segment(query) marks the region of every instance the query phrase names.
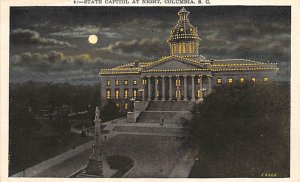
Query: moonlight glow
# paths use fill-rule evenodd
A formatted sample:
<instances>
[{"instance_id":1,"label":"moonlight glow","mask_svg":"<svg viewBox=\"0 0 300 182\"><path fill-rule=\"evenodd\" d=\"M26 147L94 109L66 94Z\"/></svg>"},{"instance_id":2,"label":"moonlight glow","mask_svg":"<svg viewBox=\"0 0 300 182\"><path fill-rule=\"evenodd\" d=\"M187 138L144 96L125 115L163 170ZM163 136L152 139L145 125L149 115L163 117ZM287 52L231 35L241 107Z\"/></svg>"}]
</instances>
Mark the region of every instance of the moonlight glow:
<instances>
[{"instance_id":1,"label":"moonlight glow","mask_svg":"<svg viewBox=\"0 0 300 182\"><path fill-rule=\"evenodd\" d=\"M89 43L94 44L96 44L98 40L98 37L95 35L90 35L88 39Z\"/></svg>"}]
</instances>

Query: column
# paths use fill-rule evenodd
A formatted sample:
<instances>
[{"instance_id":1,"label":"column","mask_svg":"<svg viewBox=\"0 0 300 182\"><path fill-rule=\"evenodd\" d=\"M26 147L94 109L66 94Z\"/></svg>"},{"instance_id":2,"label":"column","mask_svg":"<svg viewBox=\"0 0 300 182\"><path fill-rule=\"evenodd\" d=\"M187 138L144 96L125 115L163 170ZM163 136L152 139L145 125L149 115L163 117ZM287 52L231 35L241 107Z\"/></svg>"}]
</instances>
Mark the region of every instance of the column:
<instances>
[{"instance_id":1,"label":"column","mask_svg":"<svg viewBox=\"0 0 300 182\"><path fill-rule=\"evenodd\" d=\"M165 87L164 76L162 76L162 101L165 101Z\"/></svg>"},{"instance_id":2,"label":"column","mask_svg":"<svg viewBox=\"0 0 300 182\"><path fill-rule=\"evenodd\" d=\"M155 99L153 99L157 101L158 100L157 93L158 89L158 85L157 81L158 79L156 75L155 78Z\"/></svg>"},{"instance_id":3,"label":"column","mask_svg":"<svg viewBox=\"0 0 300 182\"><path fill-rule=\"evenodd\" d=\"M200 96L199 100L203 100L203 84L202 86L203 80L202 75L199 75L200 83L199 84L200 88L199 86L200 90Z\"/></svg>"},{"instance_id":4,"label":"column","mask_svg":"<svg viewBox=\"0 0 300 182\"><path fill-rule=\"evenodd\" d=\"M191 75L192 81L192 95L191 100L194 101L195 101L195 94L194 89L195 91L194 84L194 75Z\"/></svg>"},{"instance_id":5,"label":"column","mask_svg":"<svg viewBox=\"0 0 300 182\"><path fill-rule=\"evenodd\" d=\"M145 98L145 90L144 77L141 77L141 84L140 82L142 92L141 99L143 102L145 100L144 96Z\"/></svg>"},{"instance_id":6,"label":"column","mask_svg":"<svg viewBox=\"0 0 300 182\"><path fill-rule=\"evenodd\" d=\"M187 75L184 75L184 101L187 101L188 100L187 95Z\"/></svg>"},{"instance_id":7,"label":"column","mask_svg":"<svg viewBox=\"0 0 300 182\"><path fill-rule=\"evenodd\" d=\"M179 78L179 75L177 75L176 78L176 97L177 99L180 98L179 89L179 80L178 82Z\"/></svg>"},{"instance_id":8,"label":"column","mask_svg":"<svg viewBox=\"0 0 300 182\"><path fill-rule=\"evenodd\" d=\"M151 82L150 78L152 77L148 76L148 101L151 101Z\"/></svg>"},{"instance_id":9,"label":"column","mask_svg":"<svg viewBox=\"0 0 300 182\"><path fill-rule=\"evenodd\" d=\"M169 99L171 102L172 98L172 76L169 76Z\"/></svg>"},{"instance_id":10,"label":"column","mask_svg":"<svg viewBox=\"0 0 300 182\"><path fill-rule=\"evenodd\" d=\"M211 92L211 76L209 74L208 79L208 94L212 93Z\"/></svg>"}]
</instances>

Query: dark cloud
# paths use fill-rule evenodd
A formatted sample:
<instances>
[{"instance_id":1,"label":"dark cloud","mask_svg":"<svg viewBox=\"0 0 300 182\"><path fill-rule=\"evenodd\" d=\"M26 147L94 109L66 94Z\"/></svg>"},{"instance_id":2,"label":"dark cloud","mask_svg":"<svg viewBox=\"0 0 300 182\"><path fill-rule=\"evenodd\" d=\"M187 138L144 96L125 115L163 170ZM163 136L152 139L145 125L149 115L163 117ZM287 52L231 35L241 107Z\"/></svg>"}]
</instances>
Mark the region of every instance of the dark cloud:
<instances>
[{"instance_id":1,"label":"dark cloud","mask_svg":"<svg viewBox=\"0 0 300 182\"><path fill-rule=\"evenodd\" d=\"M89 54L72 55L74 56L65 55L61 52L57 51L51 51L44 54L33 52L27 52L20 55L13 55L10 59L11 67L13 68L20 67L28 69L32 71L45 73L50 72L61 72L78 70L82 70L99 71L99 67L109 67L118 63L98 57L92 59Z\"/></svg>"},{"instance_id":2,"label":"dark cloud","mask_svg":"<svg viewBox=\"0 0 300 182\"><path fill-rule=\"evenodd\" d=\"M126 41L118 41L114 43L110 44L106 47L105 47L100 50L105 50L113 52L117 52L121 54L129 55L146 59L156 59L162 56L164 56L168 54L168 44L164 41L154 38L152 39L145 39Z\"/></svg>"},{"instance_id":3,"label":"dark cloud","mask_svg":"<svg viewBox=\"0 0 300 182\"><path fill-rule=\"evenodd\" d=\"M11 35L11 43L13 44L20 45L32 45L44 47L50 46L53 47L76 47L68 42L57 40L56 39L43 37L37 32L32 30L19 28L12 30L10 37Z\"/></svg>"},{"instance_id":4,"label":"dark cloud","mask_svg":"<svg viewBox=\"0 0 300 182\"><path fill-rule=\"evenodd\" d=\"M68 82L78 84L90 83L94 83L99 81L98 72L99 74L99 68L107 68L119 64L115 61L105 59L98 57L92 58L87 54L72 55L74 56L65 55L61 52L57 51L51 51L44 54L33 52L27 52L20 55L15 55L11 56L10 61L10 81L25 81L32 80L39 81L62 82Z\"/></svg>"},{"instance_id":5,"label":"dark cloud","mask_svg":"<svg viewBox=\"0 0 300 182\"><path fill-rule=\"evenodd\" d=\"M77 80L85 81L97 80L97 75L100 68L106 68L128 63L137 59L145 61L158 59L162 56L170 55L167 41L171 29L176 25L178 18L177 13L181 7L12 7L11 12L11 45L10 56L11 72L23 75L22 79L26 78L35 80L40 77L45 77L73 82ZM212 7L187 7L190 12L190 22L197 27L202 40L200 44L200 53L208 59L221 58L242 58L263 61L279 62L281 67L280 72L289 79L290 69L291 7L269 7L259 6L255 7L245 6L216 6ZM95 45L88 44L87 37L91 34L99 35L99 42ZM12 33L20 33L14 37ZM39 74L31 77L24 74L32 75ZM51 49L60 50L50 52ZM22 78L12 77L17 80ZM75 45L77 48L69 48Z\"/></svg>"}]
</instances>

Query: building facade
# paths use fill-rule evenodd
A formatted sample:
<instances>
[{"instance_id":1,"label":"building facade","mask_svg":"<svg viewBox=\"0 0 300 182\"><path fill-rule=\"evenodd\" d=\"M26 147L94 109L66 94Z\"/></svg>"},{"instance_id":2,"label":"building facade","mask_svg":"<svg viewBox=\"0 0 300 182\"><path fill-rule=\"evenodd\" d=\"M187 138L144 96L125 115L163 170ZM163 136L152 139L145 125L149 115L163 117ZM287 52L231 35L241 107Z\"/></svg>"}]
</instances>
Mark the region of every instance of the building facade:
<instances>
[{"instance_id":1,"label":"building facade","mask_svg":"<svg viewBox=\"0 0 300 182\"><path fill-rule=\"evenodd\" d=\"M176 100L189 101L201 100L211 92L213 86L223 84L230 84L234 82L241 82L250 81L254 82L261 81L267 81L274 78L279 68L276 63L267 63L259 62L243 59L207 59L200 55L200 44L201 40L198 34L197 28L192 25L188 17L190 13L183 8L178 12L179 20L175 27L171 30L171 34L168 40L170 51L170 55L155 61L147 62L136 61L128 64L109 69L101 69L100 73L101 85L101 95L102 105L104 105L108 99L113 99L116 103L117 107L122 110L127 111L131 109L133 101L137 99L142 100L155 101L159 100L164 101Z\"/></svg>"}]
</instances>

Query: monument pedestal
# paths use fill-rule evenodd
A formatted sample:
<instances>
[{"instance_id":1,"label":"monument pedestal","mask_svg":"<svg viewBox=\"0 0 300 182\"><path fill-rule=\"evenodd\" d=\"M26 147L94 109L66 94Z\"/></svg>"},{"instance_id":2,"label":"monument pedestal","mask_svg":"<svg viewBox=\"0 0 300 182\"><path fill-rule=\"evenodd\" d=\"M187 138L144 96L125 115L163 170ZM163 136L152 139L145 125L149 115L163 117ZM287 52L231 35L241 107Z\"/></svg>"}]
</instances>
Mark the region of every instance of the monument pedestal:
<instances>
[{"instance_id":1,"label":"monument pedestal","mask_svg":"<svg viewBox=\"0 0 300 182\"><path fill-rule=\"evenodd\" d=\"M90 158L86 169L85 172L90 175L94 175L100 177L104 177L103 172L103 167L102 160L95 160L91 158L91 160Z\"/></svg>"}]
</instances>

